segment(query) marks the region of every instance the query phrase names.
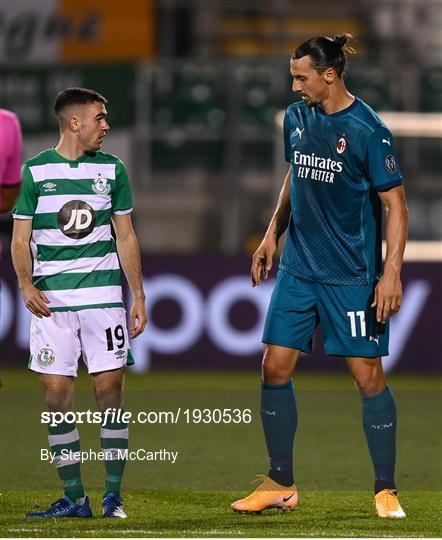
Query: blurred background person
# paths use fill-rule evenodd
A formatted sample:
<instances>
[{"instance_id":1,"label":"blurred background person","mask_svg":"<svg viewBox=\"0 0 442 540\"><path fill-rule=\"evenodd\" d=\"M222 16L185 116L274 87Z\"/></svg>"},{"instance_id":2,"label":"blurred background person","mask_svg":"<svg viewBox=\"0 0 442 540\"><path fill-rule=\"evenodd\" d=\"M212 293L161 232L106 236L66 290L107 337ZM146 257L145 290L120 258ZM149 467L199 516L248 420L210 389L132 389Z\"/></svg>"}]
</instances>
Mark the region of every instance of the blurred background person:
<instances>
[{"instance_id":1,"label":"blurred background person","mask_svg":"<svg viewBox=\"0 0 442 540\"><path fill-rule=\"evenodd\" d=\"M0 108L0 213L6 213L11 211L19 192L21 179L22 149L22 135L20 123L16 114L11 111Z\"/></svg>"}]
</instances>

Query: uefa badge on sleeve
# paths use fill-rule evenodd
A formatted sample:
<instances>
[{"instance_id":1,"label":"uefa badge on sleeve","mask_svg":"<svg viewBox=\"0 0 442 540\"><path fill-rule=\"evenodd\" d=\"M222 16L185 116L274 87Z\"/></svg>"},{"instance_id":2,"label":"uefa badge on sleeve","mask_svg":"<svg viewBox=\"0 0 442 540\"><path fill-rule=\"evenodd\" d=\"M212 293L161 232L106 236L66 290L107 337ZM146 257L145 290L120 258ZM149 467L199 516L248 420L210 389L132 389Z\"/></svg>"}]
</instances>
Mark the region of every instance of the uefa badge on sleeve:
<instances>
[{"instance_id":1,"label":"uefa badge on sleeve","mask_svg":"<svg viewBox=\"0 0 442 540\"><path fill-rule=\"evenodd\" d=\"M53 350L49 348L42 348L38 354L37 357L37 361L39 365L43 368L47 367L53 364L55 360L55 356Z\"/></svg>"},{"instance_id":2,"label":"uefa badge on sleeve","mask_svg":"<svg viewBox=\"0 0 442 540\"><path fill-rule=\"evenodd\" d=\"M391 155L387 155L385 159L385 165L386 169L390 174L394 174L395 173L397 169L396 162L394 156L390 154Z\"/></svg>"}]
</instances>

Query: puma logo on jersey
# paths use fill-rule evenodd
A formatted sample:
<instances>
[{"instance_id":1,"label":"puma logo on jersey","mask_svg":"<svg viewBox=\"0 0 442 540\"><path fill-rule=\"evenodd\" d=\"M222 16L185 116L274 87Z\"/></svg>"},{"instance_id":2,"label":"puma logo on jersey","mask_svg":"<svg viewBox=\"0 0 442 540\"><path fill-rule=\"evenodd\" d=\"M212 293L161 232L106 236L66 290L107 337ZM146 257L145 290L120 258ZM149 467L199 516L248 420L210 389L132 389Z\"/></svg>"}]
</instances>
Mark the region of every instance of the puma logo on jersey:
<instances>
[{"instance_id":1,"label":"puma logo on jersey","mask_svg":"<svg viewBox=\"0 0 442 540\"><path fill-rule=\"evenodd\" d=\"M372 341L376 342L379 347L379 337L370 336L369 339L369 341Z\"/></svg>"},{"instance_id":2,"label":"puma logo on jersey","mask_svg":"<svg viewBox=\"0 0 442 540\"><path fill-rule=\"evenodd\" d=\"M390 146L391 146L390 139L382 139L382 143L387 144Z\"/></svg>"},{"instance_id":3,"label":"puma logo on jersey","mask_svg":"<svg viewBox=\"0 0 442 540\"><path fill-rule=\"evenodd\" d=\"M305 128L301 129L298 127L296 127L295 132L299 135L299 139L303 138L302 137L302 134L304 130L304 129Z\"/></svg>"},{"instance_id":4,"label":"puma logo on jersey","mask_svg":"<svg viewBox=\"0 0 442 540\"><path fill-rule=\"evenodd\" d=\"M55 184L51 182L44 183L42 187L45 189L45 192L52 192L56 191L56 184Z\"/></svg>"}]
</instances>

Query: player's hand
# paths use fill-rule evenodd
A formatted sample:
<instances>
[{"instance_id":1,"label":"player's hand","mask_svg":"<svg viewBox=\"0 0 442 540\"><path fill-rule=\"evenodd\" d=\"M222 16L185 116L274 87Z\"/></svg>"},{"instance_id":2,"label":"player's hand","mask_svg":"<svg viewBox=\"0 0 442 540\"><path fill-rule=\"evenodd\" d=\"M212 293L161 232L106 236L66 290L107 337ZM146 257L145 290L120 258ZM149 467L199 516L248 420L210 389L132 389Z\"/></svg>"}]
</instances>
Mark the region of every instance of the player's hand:
<instances>
[{"instance_id":1,"label":"player's hand","mask_svg":"<svg viewBox=\"0 0 442 540\"><path fill-rule=\"evenodd\" d=\"M276 243L271 238L265 237L256 251L253 256L251 269L250 273L253 287L260 284L262 279L267 280L273 263L273 258L277 248Z\"/></svg>"},{"instance_id":2,"label":"player's hand","mask_svg":"<svg viewBox=\"0 0 442 540\"><path fill-rule=\"evenodd\" d=\"M393 315L399 311L402 299L402 286L399 274L390 272L391 273L384 273L381 277L375 288L374 295L374 300L370 307L376 307L376 321L385 324L391 315Z\"/></svg>"},{"instance_id":3,"label":"player's hand","mask_svg":"<svg viewBox=\"0 0 442 540\"><path fill-rule=\"evenodd\" d=\"M39 318L46 317L50 317L51 313L49 309L46 304L50 304L49 300L43 292L38 290L34 285L30 284L20 289L22 294L24 302L26 306L32 314Z\"/></svg>"},{"instance_id":4,"label":"player's hand","mask_svg":"<svg viewBox=\"0 0 442 540\"><path fill-rule=\"evenodd\" d=\"M142 299L136 299L130 311L130 325L129 336L131 340L141 334L144 330L148 322L147 315L144 298Z\"/></svg>"}]
</instances>

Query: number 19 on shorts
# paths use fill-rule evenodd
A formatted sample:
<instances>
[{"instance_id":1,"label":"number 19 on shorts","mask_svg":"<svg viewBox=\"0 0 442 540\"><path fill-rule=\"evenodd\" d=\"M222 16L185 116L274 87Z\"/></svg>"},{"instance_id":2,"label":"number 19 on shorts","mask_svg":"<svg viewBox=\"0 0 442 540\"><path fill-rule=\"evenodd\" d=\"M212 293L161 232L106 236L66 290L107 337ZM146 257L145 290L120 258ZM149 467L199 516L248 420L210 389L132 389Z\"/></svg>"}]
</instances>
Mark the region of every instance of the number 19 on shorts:
<instances>
[{"instance_id":1,"label":"number 19 on shorts","mask_svg":"<svg viewBox=\"0 0 442 540\"><path fill-rule=\"evenodd\" d=\"M108 351L114 351L114 337L115 339L115 343L118 349L122 349L124 347L125 341L124 331L122 325L117 325L112 332L111 326L104 331L106 332L107 348Z\"/></svg>"},{"instance_id":2,"label":"number 19 on shorts","mask_svg":"<svg viewBox=\"0 0 442 540\"><path fill-rule=\"evenodd\" d=\"M366 337L366 332L365 311L348 311L347 314L350 320L350 328L352 337L358 337L359 334L362 337ZM359 333L358 332L359 329Z\"/></svg>"}]
</instances>

